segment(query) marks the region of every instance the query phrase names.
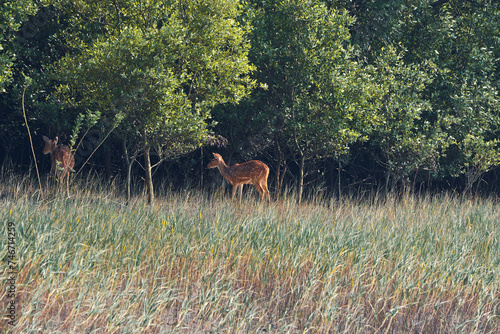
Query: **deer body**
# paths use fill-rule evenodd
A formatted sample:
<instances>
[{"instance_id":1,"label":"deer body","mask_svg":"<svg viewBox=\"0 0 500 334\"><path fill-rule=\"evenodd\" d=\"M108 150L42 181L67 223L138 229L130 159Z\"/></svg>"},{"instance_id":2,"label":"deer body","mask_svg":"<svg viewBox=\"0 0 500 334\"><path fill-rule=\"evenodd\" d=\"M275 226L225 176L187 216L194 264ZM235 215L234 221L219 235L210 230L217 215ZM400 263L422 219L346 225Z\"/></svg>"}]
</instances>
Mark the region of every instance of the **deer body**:
<instances>
[{"instance_id":1,"label":"deer body","mask_svg":"<svg viewBox=\"0 0 500 334\"><path fill-rule=\"evenodd\" d=\"M69 189L69 176L70 172L73 168L75 163L74 155L71 153L71 149L66 145L58 144L58 137L52 140L45 136L42 136L46 144L43 151L43 154L50 154L51 158L51 173L63 180L63 182L66 177L67 188Z\"/></svg>"},{"instance_id":2,"label":"deer body","mask_svg":"<svg viewBox=\"0 0 500 334\"><path fill-rule=\"evenodd\" d=\"M269 169L267 165L260 161L256 160L249 161L244 163L227 166L222 158L219 154L214 153L214 159L208 164L208 168L218 168L222 176L232 184L232 198L234 198L237 189L240 188L240 200L242 195L242 190L243 184L253 184L260 194L262 200L265 196L269 202L270 200L270 195L267 186L267 180L269 173Z\"/></svg>"}]
</instances>

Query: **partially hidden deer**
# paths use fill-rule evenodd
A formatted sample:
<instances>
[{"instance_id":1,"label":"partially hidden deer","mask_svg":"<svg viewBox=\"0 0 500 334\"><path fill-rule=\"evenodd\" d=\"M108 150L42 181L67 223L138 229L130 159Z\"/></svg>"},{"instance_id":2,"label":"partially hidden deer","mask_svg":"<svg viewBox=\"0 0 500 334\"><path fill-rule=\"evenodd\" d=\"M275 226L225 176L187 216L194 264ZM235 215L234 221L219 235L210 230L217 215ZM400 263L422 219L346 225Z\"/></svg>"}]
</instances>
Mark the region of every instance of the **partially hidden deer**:
<instances>
[{"instance_id":1,"label":"partially hidden deer","mask_svg":"<svg viewBox=\"0 0 500 334\"><path fill-rule=\"evenodd\" d=\"M227 166L220 154L213 153L213 160L208 164L208 168L218 168L222 176L230 182L232 186L232 198L234 199L235 194L238 187L240 188L240 200L241 200L243 184L253 184L260 194L263 200L265 196L269 202L270 200L270 195L267 186L267 180L269 173L269 167L261 161L255 160L249 161L244 163Z\"/></svg>"},{"instance_id":2,"label":"partially hidden deer","mask_svg":"<svg viewBox=\"0 0 500 334\"><path fill-rule=\"evenodd\" d=\"M52 140L45 136L41 136L45 142L45 146L43 150L43 154L50 154L51 158L51 172L56 178L59 177L60 181L64 181L64 178L66 178L66 186L69 193L69 177L70 173L74 166L75 162L74 156L71 151L70 147L59 143L58 137Z\"/></svg>"}]
</instances>

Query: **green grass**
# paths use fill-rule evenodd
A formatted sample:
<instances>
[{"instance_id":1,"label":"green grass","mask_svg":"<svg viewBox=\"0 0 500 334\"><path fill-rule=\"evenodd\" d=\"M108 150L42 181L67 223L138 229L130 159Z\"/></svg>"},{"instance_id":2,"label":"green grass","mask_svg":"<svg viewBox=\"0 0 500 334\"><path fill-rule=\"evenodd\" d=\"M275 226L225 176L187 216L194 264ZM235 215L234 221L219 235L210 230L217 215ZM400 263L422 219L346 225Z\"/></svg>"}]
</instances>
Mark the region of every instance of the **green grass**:
<instances>
[{"instance_id":1,"label":"green grass","mask_svg":"<svg viewBox=\"0 0 500 334\"><path fill-rule=\"evenodd\" d=\"M138 197L127 205L112 185L99 189L96 182L89 186L73 185L71 198L46 193L40 198L30 182L19 178L12 178L1 188L0 215L3 226L0 242L0 259L7 256L6 223L10 221L17 224L16 254L19 265L17 287L20 298L17 325L11 328L3 318L0 327L10 333L149 333L317 333L494 333L500 331L500 204L494 199L465 199L448 196L391 198L372 202L348 199L337 201L312 199L298 206L292 195L268 205L260 203L253 192L240 203L218 196L189 191L159 195L151 207ZM3 313L8 300L4 288L0 292L0 304ZM0 282L4 287L6 264L4 260L0 265Z\"/></svg>"}]
</instances>

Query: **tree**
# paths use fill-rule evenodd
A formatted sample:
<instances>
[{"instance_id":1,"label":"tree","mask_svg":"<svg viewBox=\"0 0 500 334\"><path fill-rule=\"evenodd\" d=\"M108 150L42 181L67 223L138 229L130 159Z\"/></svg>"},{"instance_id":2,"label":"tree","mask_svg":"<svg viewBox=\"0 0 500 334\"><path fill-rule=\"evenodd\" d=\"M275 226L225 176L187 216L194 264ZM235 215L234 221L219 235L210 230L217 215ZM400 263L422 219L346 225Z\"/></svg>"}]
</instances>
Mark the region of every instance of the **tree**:
<instances>
[{"instance_id":1,"label":"tree","mask_svg":"<svg viewBox=\"0 0 500 334\"><path fill-rule=\"evenodd\" d=\"M377 120L374 124L373 132L370 136L370 143L380 150L382 157L379 161L386 169L386 192L393 189L396 183L401 180L406 188L410 184L409 176L423 169L437 172L437 166L445 140L445 136L437 125L431 122L424 116L431 112L431 105L425 94L427 85L432 84L432 64L423 64L417 65L404 63L402 54L393 47L382 48L373 65L368 67L372 73L382 93L376 105Z\"/></svg>"},{"instance_id":2,"label":"tree","mask_svg":"<svg viewBox=\"0 0 500 334\"><path fill-rule=\"evenodd\" d=\"M146 181L149 202L153 202L154 196L152 178L151 149L155 149L160 158L184 153L200 146L208 134L207 123L212 106L223 103L236 103L249 92L254 83L247 75L253 69L246 58L249 46L245 39L249 28L236 22L240 9L239 3L234 1L213 1L201 3L197 1L152 1L146 5L139 1L130 0L117 3L113 1L104 6L102 2L77 2L70 7L82 16L91 17L95 21L102 19L104 32L88 45L81 43L81 50L78 54L64 58L54 68L55 77L63 83L60 87L58 95L66 101L75 101L81 106L98 111L107 119L113 119L120 115L124 118L120 127L123 140L140 142L145 161Z\"/></svg>"},{"instance_id":3,"label":"tree","mask_svg":"<svg viewBox=\"0 0 500 334\"><path fill-rule=\"evenodd\" d=\"M22 23L26 21L29 15L33 15L38 9L38 7L33 0L13 0L2 2L0 9L0 51L4 51L0 53L0 93L5 92L6 85L10 82L12 75L12 67L15 60L15 53L10 48L4 49L3 45L8 41L14 38L21 27ZM23 32L24 35L29 35L33 33L36 28L32 23L31 26L26 28ZM34 30L30 32L28 29Z\"/></svg>"},{"instance_id":4,"label":"tree","mask_svg":"<svg viewBox=\"0 0 500 334\"><path fill-rule=\"evenodd\" d=\"M358 19L352 29L354 43L360 46L361 55L370 65L380 66L380 51L389 46L394 46L402 51L397 67L393 67L399 77L392 80L388 77L387 83L393 86L392 99L396 98L410 108L389 110L386 104L381 110L383 114L389 112L412 121L406 125L415 128L409 132L410 127L396 125L383 137L384 130L379 127L379 135L373 143L386 153L384 165L396 179L404 178L421 167L428 168L433 164L433 177L441 177L466 175L466 190L479 179L483 173L498 165L499 148L497 144L499 116L499 96L498 91L500 48L497 37L500 33L500 3L490 0L469 1L453 0L428 1L410 0L398 0L389 2L363 1L341 1L330 1L347 8ZM425 77L430 78L423 88L415 79L421 80ZM404 72L409 70L414 74L401 76ZM419 103L423 107L419 112L415 108ZM399 149L390 151L388 149L399 145ZM410 94L406 99L404 89ZM415 145L417 137L421 144Z\"/></svg>"},{"instance_id":5,"label":"tree","mask_svg":"<svg viewBox=\"0 0 500 334\"><path fill-rule=\"evenodd\" d=\"M466 175L466 190L470 190L473 183L480 179L481 175L500 163L500 148L498 144L498 128L500 124L500 98L498 91L500 48L496 37L500 32L500 5L497 1L482 0L480 1L434 1L432 8L423 11L420 20L425 20L425 27L422 23L409 25L411 29L419 34L409 34L412 38L408 39L409 58L421 63L426 59L437 65L437 70L433 83L428 86L428 94L434 112L431 117L438 119L436 123L447 136L446 145L441 161L446 175Z\"/></svg>"},{"instance_id":6,"label":"tree","mask_svg":"<svg viewBox=\"0 0 500 334\"><path fill-rule=\"evenodd\" d=\"M362 130L372 121L368 112L371 108L370 100L374 97L375 87L364 73L359 63L355 61L355 53L349 43L349 27L354 20L344 11L329 9L320 1L314 0L303 1L290 0L255 3L255 16L252 20L256 26L253 36L254 47L253 56L258 59L257 65L259 72L258 80L263 82L269 87L269 91L263 94L275 116L274 126L278 136L277 141L282 141L289 148L296 158L299 167L298 188L298 198L301 199L303 193L306 161L313 158L338 157L346 151L351 143L363 138Z\"/></svg>"},{"instance_id":7,"label":"tree","mask_svg":"<svg viewBox=\"0 0 500 334\"><path fill-rule=\"evenodd\" d=\"M19 1L3 1L0 5L0 117L0 145L4 150L4 166L10 163L19 163L29 159L18 152L28 152L24 143L29 143L21 103L23 94L26 88L25 100L27 116L30 123L32 132L39 130L41 122L33 107L33 92L39 88L42 76L42 64L50 63L51 59L59 52L47 38L49 31L53 28L52 21L53 12L41 3L27 0Z\"/></svg>"}]
</instances>

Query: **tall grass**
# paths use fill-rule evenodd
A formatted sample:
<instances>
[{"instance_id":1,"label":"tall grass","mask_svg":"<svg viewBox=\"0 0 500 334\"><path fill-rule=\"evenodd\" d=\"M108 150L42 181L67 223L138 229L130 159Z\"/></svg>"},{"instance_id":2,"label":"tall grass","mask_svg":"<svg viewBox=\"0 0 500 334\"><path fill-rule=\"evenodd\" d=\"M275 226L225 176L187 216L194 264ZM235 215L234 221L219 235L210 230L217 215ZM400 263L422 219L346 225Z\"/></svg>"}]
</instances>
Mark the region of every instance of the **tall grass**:
<instances>
[{"instance_id":1,"label":"tall grass","mask_svg":"<svg viewBox=\"0 0 500 334\"><path fill-rule=\"evenodd\" d=\"M71 198L45 193L40 197L27 180L12 178L4 183L0 204L0 217L3 225L10 220L17 225L16 250L20 268L17 283L20 298L17 326L11 327L3 318L0 327L8 333L300 333L304 332L335 333L500 333L500 204L494 199L464 199L448 196L390 198L373 202L357 200L309 200L299 206L291 194L271 204L261 204L252 193L240 203L215 194L204 194L198 191L166 192L150 207L139 197L126 205L113 183L103 188L96 184L74 185ZM7 238L4 227L0 241L0 259L6 256ZM0 292L0 306L5 309L7 298L3 288ZM5 280L6 262L1 262L0 279Z\"/></svg>"}]
</instances>

